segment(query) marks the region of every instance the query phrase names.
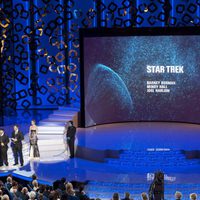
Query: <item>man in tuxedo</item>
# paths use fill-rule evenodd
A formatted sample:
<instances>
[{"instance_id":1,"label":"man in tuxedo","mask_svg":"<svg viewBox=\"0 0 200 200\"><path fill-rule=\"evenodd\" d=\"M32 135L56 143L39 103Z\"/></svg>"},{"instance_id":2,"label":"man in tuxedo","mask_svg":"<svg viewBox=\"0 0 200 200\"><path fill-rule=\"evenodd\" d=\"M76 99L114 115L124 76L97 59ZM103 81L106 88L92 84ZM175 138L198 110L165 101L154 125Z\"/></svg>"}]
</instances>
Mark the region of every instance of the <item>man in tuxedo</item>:
<instances>
[{"instance_id":1,"label":"man in tuxedo","mask_svg":"<svg viewBox=\"0 0 200 200\"><path fill-rule=\"evenodd\" d=\"M4 163L7 167L8 165L8 161L7 154L8 148L9 138L4 132L4 130L0 129L0 151L1 155L0 160L0 166L3 166Z\"/></svg>"},{"instance_id":2,"label":"man in tuxedo","mask_svg":"<svg viewBox=\"0 0 200 200\"><path fill-rule=\"evenodd\" d=\"M18 165L18 155L20 159L20 163L22 167L24 163L22 151L22 140L24 140L24 137L22 132L20 130L19 132L19 127L16 125L14 125L13 129L15 130L12 133L12 138L11 136L12 144L13 152L15 161L14 165Z\"/></svg>"},{"instance_id":3,"label":"man in tuxedo","mask_svg":"<svg viewBox=\"0 0 200 200\"><path fill-rule=\"evenodd\" d=\"M68 125L67 132L67 136L66 134L67 138L67 143L69 147L70 153L70 158L74 158L74 145L76 132L76 128L73 124L73 121L70 121L66 124Z\"/></svg>"}]
</instances>

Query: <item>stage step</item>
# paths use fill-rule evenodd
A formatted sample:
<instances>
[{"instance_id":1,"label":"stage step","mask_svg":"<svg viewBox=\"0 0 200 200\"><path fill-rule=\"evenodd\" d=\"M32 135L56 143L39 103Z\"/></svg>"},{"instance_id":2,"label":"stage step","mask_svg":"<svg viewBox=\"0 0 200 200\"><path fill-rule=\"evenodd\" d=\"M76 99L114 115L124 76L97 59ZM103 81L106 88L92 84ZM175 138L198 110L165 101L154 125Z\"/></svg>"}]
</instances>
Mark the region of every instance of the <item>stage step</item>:
<instances>
[{"instance_id":1,"label":"stage step","mask_svg":"<svg viewBox=\"0 0 200 200\"><path fill-rule=\"evenodd\" d=\"M199 165L199 159L188 160L182 152L177 150L163 151L164 152L157 151L159 152L143 150L138 151L132 150L125 150L120 154L120 158L118 159L107 159L108 165L121 168L122 167L125 169L142 168L140 167L156 168L157 166L164 167L186 167L192 165Z\"/></svg>"},{"instance_id":2,"label":"stage step","mask_svg":"<svg viewBox=\"0 0 200 200\"><path fill-rule=\"evenodd\" d=\"M38 132L38 136L41 135L63 135L64 134L64 130L62 131L55 131L57 130L53 131L55 130L51 131L47 130L48 131L44 131Z\"/></svg>"},{"instance_id":3,"label":"stage step","mask_svg":"<svg viewBox=\"0 0 200 200\"><path fill-rule=\"evenodd\" d=\"M54 118L49 117L48 119L45 119L39 122L41 123L46 122L44 123L58 122L62 122L66 123L68 121L72 120L72 117L63 117L57 116L59 117L52 117Z\"/></svg>"},{"instance_id":4,"label":"stage step","mask_svg":"<svg viewBox=\"0 0 200 200\"><path fill-rule=\"evenodd\" d=\"M39 123L40 126L58 126L63 127L67 121L73 120L73 117L77 116L78 112L79 112L79 108L65 107L58 107L60 108L52 113L54 114L50 114L48 117L48 118L41 120Z\"/></svg>"},{"instance_id":5,"label":"stage step","mask_svg":"<svg viewBox=\"0 0 200 200\"><path fill-rule=\"evenodd\" d=\"M64 131L60 132L62 131L58 132L59 131L55 132L57 131L44 131L42 132L38 132L38 136L43 135L48 135L53 136L51 135L56 135L57 138L57 135L63 135Z\"/></svg>"},{"instance_id":6,"label":"stage step","mask_svg":"<svg viewBox=\"0 0 200 200\"><path fill-rule=\"evenodd\" d=\"M64 110L66 111L61 110L57 110L52 113L55 115L61 115L66 116L64 115L69 116L73 116L79 113L77 112L79 111L73 111L69 110L71 111L68 111Z\"/></svg>"},{"instance_id":7,"label":"stage step","mask_svg":"<svg viewBox=\"0 0 200 200\"><path fill-rule=\"evenodd\" d=\"M40 162L43 163L53 163L62 161L67 159L69 157L67 156L63 155L65 156L62 155L60 156L55 156L50 159L46 158L48 157L44 158L46 157L40 159Z\"/></svg>"},{"instance_id":8,"label":"stage step","mask_svg":"<svg viewBox=\"0 0 200 200\"><path fill-rule=\"evenodd\" d=\"M38 132L47 131L53 131L62 132L64 129L64 127L56 126L50 126L52 127L46 126L38 126Z\"/></svg>"},{"instance_id":9,"label":"stage step","mask_svg":"<svg viewBox=\"0 0 200 200\"><path fill-rule=\"evenodd\" d=\"M51 146L53 145L46 146L42 146L38 145L39 147L40 154L43 154L45 151L48 155L49 152L49 154L53 153L54 154L53 152L57 151L61 153L61 152L65 151L65 148L62 146Z\"/></svg>"},{"instance_id":10,"label":"stage step","mask_svg":"<svg viewBox=\"0 0 200 200\"><path fill-rule=\"evenodd\" d=\"M62 139L66 137L62 134L58 135L58 133L55 137L55 134L41 134L39 135L38 136L38 140L44 140L48 139L49 140L54 140L55 138L58 139L62 140Z\"/></svg>"},{"instance_id":11,"label":"stage step","mask_svg":"<svg viewBox=\"0 0 200 200\"><path fill-rule=\"evenodd\" d=\"M73 119L74 116L76 116L79 109L75 108L65 107L58 107L60 108L52 113L54 114L50 114L47 119L45 119L39 122L38 133L38 145L40 153L40 161L45 162L52 162L64 160L68 158L68 152L66 151L65 140L64 131L66 122Z\"/></svg>"},{"instance_id":12,"label":"stage step","mask_svg":"<svg viewBox=\"0 0 200 200\"><path fill-rule=\"evenodd\" d=\"M62 146L63 144L63 140L59 139L49 140L50 139L46 139L44 140L38 140L38 145L40 146L44 145L42 146L46 146L53 145L51 146L55 145L53 146L60 145Z\"/></svg>"},{"instance_id":13,"label":"stage step","mask_svg":"<svg viewBox=\"0 0 200 200\"><path fill-rule=\"evenodd\" d=\"M59 122L51 121L53 122L49 121L43 122L45 121L41 122L39 122L39 125L42 126L46 126L53 127L57 126L60 127L64 127L65 126L65 122Z\"/></svg>"},{"instance_id":14,"label":"stage step","mask_svg":"<svg viewBox=\"0 0 200 200\"><path fill-rule=\"evenodd\" d=\"M62 118L67 118L68 120L68 118L72 119L74 116L75 115L76 115L76 113L74 114L62 113L54 113L50 115L49 114L49 118L54 119L59 118L57 119L61 118L64 119Z\"/></svg>"},{"instance_id":15,"label":"stage step","mask_svg":"<svg viewBox=\"0 0 200 200\"><path fill-rule=\"evenodd\" d=\"M70 107L59 107L58 111L59 110L66 111L75 111L79 112L80 110L80 108Z\"/></svg>"}]
</instances>

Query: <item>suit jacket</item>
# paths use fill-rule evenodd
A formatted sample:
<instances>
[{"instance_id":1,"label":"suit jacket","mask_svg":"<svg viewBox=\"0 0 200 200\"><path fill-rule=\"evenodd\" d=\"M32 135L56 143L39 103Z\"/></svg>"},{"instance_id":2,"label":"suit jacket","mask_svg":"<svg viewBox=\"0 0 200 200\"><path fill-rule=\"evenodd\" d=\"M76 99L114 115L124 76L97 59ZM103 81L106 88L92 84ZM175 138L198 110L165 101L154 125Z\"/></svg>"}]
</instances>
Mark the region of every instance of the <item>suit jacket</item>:
<instances>
[{"instance_id":1,"label":"suit jacket","mask_svg":"<svg viewBox=\"0 0 200 200\"><path fill-rule=\"evenodd\" d=\"M0 136L0 144L2 143L5 145L0 147L4 147L8 148L9 138L4 132L4 135L2 136Z\"/></svg>"},{"instance_id":2,"label":"suit jacket","mask_svg":"<svg viewBox=\"0 0 200 200\"><path fill-rule=\"evenodd\" d=\"M76 129L76 127L75 126L71 126L69 127L68 128L67 133L67 137L71 139L69 140L74 139L75 139Z\"/></svg>"},{"instance_id":3,"label":"suit jacket","mask_svg":"<svg viewBox=\"0 0 200 200\"><path fill-rule=\"evenodd\" d=\"M16 135L14 130L12 133L12 138L17 139L17 141L16 142L12 142L13 144L13 146L22 146L22 140L24 140L24 136L21 131L18 131L18 135L17 133Z\"/></svg>"}]
</instances>

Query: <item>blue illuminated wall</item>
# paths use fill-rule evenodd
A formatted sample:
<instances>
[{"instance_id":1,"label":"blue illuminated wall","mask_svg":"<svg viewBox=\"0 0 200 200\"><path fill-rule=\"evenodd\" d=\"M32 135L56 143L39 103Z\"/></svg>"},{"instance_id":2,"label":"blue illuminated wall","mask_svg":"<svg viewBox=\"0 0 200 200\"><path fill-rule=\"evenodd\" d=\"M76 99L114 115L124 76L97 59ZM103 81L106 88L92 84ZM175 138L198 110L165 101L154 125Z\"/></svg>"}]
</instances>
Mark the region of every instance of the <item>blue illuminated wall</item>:
<instances>
[{"instance_id":1,"label":"blue illuminated wall","mask_svg":"<svg viewBox=\"0 0 200 200\"><path fill-rule=\"evenodd\" d=\"M161 27L172 26L200 26L200 0L172 0L168 1L162 0L122 0L59 0L0 0L2 20L1 18L1 31L6 30L5 44L3 53L4 57L4 63L2 64L3 80L3 98L1 99L4 108L14 109L18 108L27 109L35 107L40 107L44 108L62 106L68 104L80 103L79 67L80 63L79 40L79 28L108 27L152 27L157 26Z\"/></svg>"}]
</instances>

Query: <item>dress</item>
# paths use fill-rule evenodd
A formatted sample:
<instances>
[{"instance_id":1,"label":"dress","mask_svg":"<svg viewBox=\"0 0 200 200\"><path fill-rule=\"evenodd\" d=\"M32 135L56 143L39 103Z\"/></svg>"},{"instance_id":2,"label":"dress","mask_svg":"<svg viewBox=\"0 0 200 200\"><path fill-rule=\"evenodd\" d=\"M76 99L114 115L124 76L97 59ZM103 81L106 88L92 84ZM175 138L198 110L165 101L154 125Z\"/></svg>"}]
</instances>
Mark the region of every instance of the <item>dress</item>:
<instances>
[{"instance_id":1,"label":"dress","mask_svg":"<svg viewBox=\"0 0 200 200\"><path fill-rule=\"evenodd\" d=\"M30 156L31 158L40 157L39 149L38 146L37 142L38 140L36 132L36 130L30 130Z\"/></svg>"}]
</instances>

